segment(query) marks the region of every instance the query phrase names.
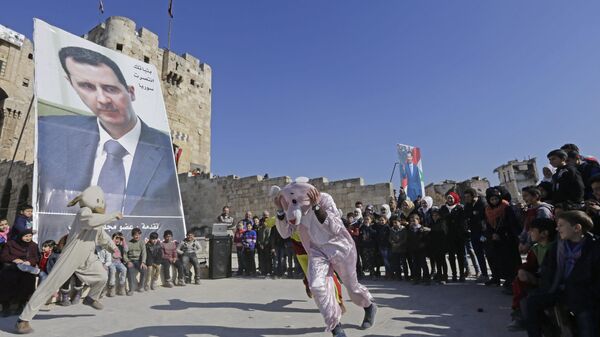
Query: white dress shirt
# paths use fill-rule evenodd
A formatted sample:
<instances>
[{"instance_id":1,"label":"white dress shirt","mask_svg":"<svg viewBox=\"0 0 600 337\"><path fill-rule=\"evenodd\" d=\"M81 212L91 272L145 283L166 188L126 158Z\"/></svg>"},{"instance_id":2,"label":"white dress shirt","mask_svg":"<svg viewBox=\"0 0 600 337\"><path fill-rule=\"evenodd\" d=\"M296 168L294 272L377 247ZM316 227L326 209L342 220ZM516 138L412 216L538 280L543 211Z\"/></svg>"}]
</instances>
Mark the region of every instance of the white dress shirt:
<instances>
[{"instance_id":1,"label":"white dress shirt","mask_svg":"<svg viewBox=\"0 0 600 337\"><path fill-rule=\"evenodd\" d=\"M123 162L125 170L126 187L131 169L132 163L140 136L141 132L141 122L138 117L134 128L120 138L115 140L120 143L120 145L124 147L128 154L123 157ZM106 159L106 153L104 149L104 144L108 141L113 139L104 128L97 118L99 133L99 141L95 157L91 185L97 185L100 173Z\"/></svg>"}]
</instances>

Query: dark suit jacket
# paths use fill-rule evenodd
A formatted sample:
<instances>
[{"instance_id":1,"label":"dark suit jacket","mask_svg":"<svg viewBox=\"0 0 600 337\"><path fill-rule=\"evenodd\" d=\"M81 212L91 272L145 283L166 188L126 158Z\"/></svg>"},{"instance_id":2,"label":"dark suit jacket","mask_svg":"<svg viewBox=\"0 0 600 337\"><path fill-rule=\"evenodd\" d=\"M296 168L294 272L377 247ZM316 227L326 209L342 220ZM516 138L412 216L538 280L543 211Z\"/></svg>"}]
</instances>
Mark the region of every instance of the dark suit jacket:
<instances>
[{"instance_id":1,"label":"dark suit jacket","mask_svg":"<svg viewBox=\"0 0 600 337\"><path fill-rule=\"evenodd\" d=\"M99 132L96 117L80 116L46 116L38 118L38 150L37 157L38 171L39 211L44 212L62 212L73 213L77 210L65 207L68 202L89 186L92 178L95 155L99 140ZM171 142L168 135L150 127L142 122L140 137L130 171L124 201L124 215L171 216L182 216Z\"/></svg>"},{"instance_id":2,"label":"dark suit jacket","mask_svg":"<svg viewBox=\"0 0 600 337\"><path fill-rule=\"evenodd\" d=\"M409 164L404 163L406 164L403 165L402 178L406 178L409 186L412 185L416 186L418 185L420 190L421 186L421 179L419 170L417 165L413 163L413 170L412 175L410 171Z\"/></svg>"}]
</instances>

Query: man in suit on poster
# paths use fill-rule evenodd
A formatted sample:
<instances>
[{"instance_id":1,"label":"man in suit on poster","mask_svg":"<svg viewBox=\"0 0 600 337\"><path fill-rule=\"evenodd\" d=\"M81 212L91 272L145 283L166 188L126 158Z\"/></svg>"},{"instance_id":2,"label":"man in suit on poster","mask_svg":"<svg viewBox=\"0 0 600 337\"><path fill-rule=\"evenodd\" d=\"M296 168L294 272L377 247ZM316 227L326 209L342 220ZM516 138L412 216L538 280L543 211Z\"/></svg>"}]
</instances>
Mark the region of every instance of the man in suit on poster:
<instances>
[{"instance_id":1,"label":"man in suit on poster","mask_svg":"<svg viewBox=\"0 0 600 337\"><path fill-rule=\"evenodd\" d=\"M411 201L415 201L418 197L422 195L421 175L418 167L413 161L413 156L411 151L406 153L406 161L402 168L402 180L406 179L407 183L406 192Z\"/></svg>"},{"instance_id":2,"label":"man in suit on poster","mask_svg":"<svg viewBox=\"0 0 600 337\"><path fill-rule=\"evenodd\" d=\"M44 212L66 212L66 203L90 185L99 185L105 191L107 212L122 211L124 215L165 216L181 216L180 203L171 141L168 134L147 126L134 111L132 103L135 99L135 88L127 83L117 64L105 55L81 47L64 47L59 52L59 58L67 80L85 105L90 109L94 116L71 115L61 116L43 116L38 118L38 145L39 211Z\"/></svg>"}]
</instances>

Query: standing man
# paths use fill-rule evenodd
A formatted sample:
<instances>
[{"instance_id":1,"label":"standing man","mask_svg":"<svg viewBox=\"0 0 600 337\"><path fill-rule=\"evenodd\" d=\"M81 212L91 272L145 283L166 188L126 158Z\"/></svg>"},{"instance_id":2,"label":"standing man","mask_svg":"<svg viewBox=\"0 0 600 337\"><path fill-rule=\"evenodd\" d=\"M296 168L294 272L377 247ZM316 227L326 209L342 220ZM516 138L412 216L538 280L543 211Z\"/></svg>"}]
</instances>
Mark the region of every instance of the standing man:
<instances>
[{"instance_id":1,"label":"standing man","mask_svg":"<svg viewBox=\"0 0 600 337\"><path fill-rule=\"evenodd\" d=\"M411 201L415 201L419 196L422 196L421 175L418 166L413 163L413 156L411 151L406 154L406 162L403 167L402 174L402 180L407 179L407 195Z\"/></svg>"},{"instance_id":2,"label":"standing man","mask_svg":"<svg viewBox=\"0 0 600 337\"><path fill-rule=\"evenodd\" d=\"M227 229L229 230L233 230L235 229L234 218L230 216L230 210L229 206L224 206L222 209L222 213L217 218L217 222L219 223L228 224Z\"/></svg>"}]
</instances>

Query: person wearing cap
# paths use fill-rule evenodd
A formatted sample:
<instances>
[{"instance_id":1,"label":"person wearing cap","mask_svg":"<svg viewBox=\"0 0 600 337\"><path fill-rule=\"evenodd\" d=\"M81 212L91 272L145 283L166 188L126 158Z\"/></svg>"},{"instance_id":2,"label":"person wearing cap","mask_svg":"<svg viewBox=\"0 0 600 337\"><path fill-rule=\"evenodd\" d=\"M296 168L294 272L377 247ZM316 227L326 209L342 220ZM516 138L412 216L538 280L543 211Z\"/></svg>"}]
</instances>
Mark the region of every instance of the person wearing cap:
<instances>
[{"instance_id":1,"label":"person wearing cap","mask_svg":"<svg viewBox=\"0 0 600 337\"><path fill-rule=\"evenodd\" d=\"M568 155L564 150L557 149L548 153L547 157L551 165L557 169L552 179L552 200L555 204L562 204L562 208L566 210L575 209L579 209L583 207L584 193L585 187L581 175L576 167L567 163Z\"/></svg>"}]
</instances>

